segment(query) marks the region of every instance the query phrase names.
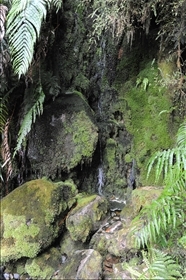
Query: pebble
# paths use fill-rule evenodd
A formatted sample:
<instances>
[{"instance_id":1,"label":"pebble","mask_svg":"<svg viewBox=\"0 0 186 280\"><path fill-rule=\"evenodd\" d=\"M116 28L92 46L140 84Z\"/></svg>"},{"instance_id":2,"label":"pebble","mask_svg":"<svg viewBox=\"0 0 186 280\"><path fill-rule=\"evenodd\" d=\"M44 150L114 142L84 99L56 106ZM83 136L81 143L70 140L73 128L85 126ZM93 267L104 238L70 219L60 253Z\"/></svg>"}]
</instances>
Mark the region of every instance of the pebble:
<instances>
[{"instance_id":1,"label":"pebble","mask_svg":"<svg viewBox=\"0 0 186 280\"><path fill-rule=\"evenodd\" d=\"M12 273L14 274L10 273L4 273L3 276L4 274L4 278L0 278L0 279L5 280L3 279L8 280L19 280L20 279L20 275L17 273Z\"/></svg>"}]
</instances>

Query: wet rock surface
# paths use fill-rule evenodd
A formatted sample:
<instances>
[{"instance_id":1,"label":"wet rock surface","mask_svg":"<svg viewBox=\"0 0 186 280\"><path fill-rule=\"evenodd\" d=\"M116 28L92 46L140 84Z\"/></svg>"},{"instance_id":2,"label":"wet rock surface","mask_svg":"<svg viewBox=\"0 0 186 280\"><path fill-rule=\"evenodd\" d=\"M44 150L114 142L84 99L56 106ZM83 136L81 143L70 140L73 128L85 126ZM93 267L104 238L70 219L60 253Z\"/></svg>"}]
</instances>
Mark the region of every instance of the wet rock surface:
<instances>
[{"instance_id":1,"label":"wet rock surface","mask_svg":"<svg viewBox=\"0 0 186 280\"><path fill-rule=\"evenodd\" d=\"M94 195L90 196L83 196L79 198L77 206L74 208L72 210L69 214L66 221L66 226L70 234L71 238L75 241L80 241L85 242L90 235L92 233L98 230L99 227L103 220L106 216L108 209L108 204L107 200L103 197L97 196L98 195Z\"/></svg>"},{"instance_id":2,"label":"wet rock surface","mask_svg":"<svg viewBox=\"0 0 186 280\"><path fill-rule=\"evenodd\" d=\"M91 161L94 151L95 151L98 139L98 129L96 125L92 111L84 99L77 94L67 94L62 98L58 98L51 103L46 105L43 115L36 120L35 128L30 135L29 140L27 158L31 167L27 172L35 171L40 176L46 176L54 179L62 172L68 172L79 164Z\"/></svg>"},{"instance_id":3,"label":"wet rock surface","mask_svg":"<svg viewBox=\"0 0 186 280\"><path fill-rule=\"evenodd\" d=\"M76 188L72 181L62 182L54 184L47 182L47 190L50 194L50 188L56 192L56 188L63 189L58 204L54 204L56 211L56 215L63 212L66 215L52 216L53 233L50 232L50 228L45 225L44 230L40 232L40 236L41 240L48 233L50 237L50 247L42 247L33 255L26 255L17 251L16 242L14 247L14 255L9 247L3 247L4 257L6 264L6 269L0 271L2 276L8 279L20 279L24 280L33 279L101 279L132 279L130 274L125 264L130 263L130 265L136 269L142 270L141 262L140 251L135 248L134 239L132 232L133 223L133 219L139 212L141 208L152 200L157 198L160 193L158 187L144 187L133 191L131 200L127 202L123 209L117 209L113 210L108 208L109 203L106 198L95 195L87 195L83 193L78 193ZM47 191L43 185L42 180L35 180L30 183L34 191L34 185L38 187L38 183L42 183L43 191ZM145 196L145 192L148 197L148 201L141 200L137 198ZM22 185L26 195L29 193L26 186ZM11 222L5 226L12 230L12 224ZM56 225L58 236L57 240L54 229ZM68 187L68 192L66 189L66 197L64 186ZM5 230L2 238L6 237ZM37 235L33 239L37 242ZM25 226L30 227L32 222ZM65 197L62 203L60 199ZM121 205L121 199L117 202ZM29 198L25 196L25 201ZM46 196L42 198L46 201ZM23 213L23 203L21 207ZM50 212L54 211L52 207ZM39 202L42 203L41 197ZM76 200L76 204L72 203ZM67 208L67 212L63 211ZM19 237L23 240L23 236ZM37 197L39 196L37 191Z\"/></svg>"}]
</instances>

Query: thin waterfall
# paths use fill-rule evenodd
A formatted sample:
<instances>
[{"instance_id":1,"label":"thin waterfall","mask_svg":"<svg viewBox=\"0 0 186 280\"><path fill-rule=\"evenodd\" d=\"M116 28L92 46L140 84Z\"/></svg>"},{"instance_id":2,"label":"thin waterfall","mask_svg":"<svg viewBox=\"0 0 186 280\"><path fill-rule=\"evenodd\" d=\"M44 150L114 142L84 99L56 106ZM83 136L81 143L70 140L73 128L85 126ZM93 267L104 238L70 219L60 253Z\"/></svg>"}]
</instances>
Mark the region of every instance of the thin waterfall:
<instances>
[{"instance_id":1,"label":"thin waterfall","mask_svg":"<svg viewBox=\"0 0 186 280\"><path fill-rule=\"evenodd\" d=\"M98 70L100 78L100 89L101 91L98 102L98 110L100 117L101 121L103 117L102 98L102 81L104 77L106 65L106 40L103 35L100 41L100 58L98 64ZM103 153L101 141L101 136L102 132L100 129L100 137L99 141L100 149L100 164L98 168L97 183L98 189L98 193L101 197L103 195L103 191L105 180L103 164Z\"/></svg>"},{"instance_id":2,"label":"thin waterfall","mask_svg":"<svg viewBox=\"0 0 186 280\"><path fill-rule=\"evenodd\" d=\"M98 181L97 185L98 183L98 193L101 197L103 194L104 180L104 176L103 167L101 166L99 167L98 168L98 175L97 177Z\"/></svg>"}]
</instances>

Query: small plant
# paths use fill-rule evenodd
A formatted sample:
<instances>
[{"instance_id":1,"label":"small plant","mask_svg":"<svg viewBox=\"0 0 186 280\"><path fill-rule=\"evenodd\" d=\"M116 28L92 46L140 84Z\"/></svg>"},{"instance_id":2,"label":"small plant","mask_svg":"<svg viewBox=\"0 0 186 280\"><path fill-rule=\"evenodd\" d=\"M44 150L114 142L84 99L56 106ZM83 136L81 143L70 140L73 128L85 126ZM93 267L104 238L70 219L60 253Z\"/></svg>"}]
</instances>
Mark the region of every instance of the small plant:
<instances>
[{"instance_id":1,"label":"small plant","mask_svg":"<svg viewBox=\"0 0 186 280\"><path fill-rule=\"evenodd\" d=\"M142 252L143 262L145 266L142 273L128 265L127 264L127 269L131 274L134 279L144 280L145 279L151 280L152 279L159 279L163 280L172 279L178 279L178 277L182 277L181 272L180 274L181 269L180 265L179 265L167 254L162 252L158 250L152 249L151 254L147 254L147 252L143 251Z\"/></svg>"}]
</instances>

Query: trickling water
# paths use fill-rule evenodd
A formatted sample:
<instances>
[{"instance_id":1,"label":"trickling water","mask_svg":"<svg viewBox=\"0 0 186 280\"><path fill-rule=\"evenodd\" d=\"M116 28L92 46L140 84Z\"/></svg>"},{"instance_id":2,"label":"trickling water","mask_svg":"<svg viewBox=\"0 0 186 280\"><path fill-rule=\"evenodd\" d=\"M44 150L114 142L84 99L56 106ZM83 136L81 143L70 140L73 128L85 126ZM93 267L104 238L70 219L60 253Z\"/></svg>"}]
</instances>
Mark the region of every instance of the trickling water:
<instances>
[{"instance_id":1,"label":"trickling water","mask_svg":"<svg viewBox=\"0 0 186 280\"><path fill-rule=\"evenodd\" d=\"M97 69L99 74L100 80L100 85L99 83L101 93L100 94L98 102L98 112L100 116L100 118L102 118L104 114L103 113L103 102L102 102L104 94L102 91L102 82L105 74L106 64L106 40L104 36L103 36L100 41L100 54L98 64L97 62L98 69ZM101 197L103 194L103 189L105 180L104 176L103 165L103 153L101 137L102 131L100 128L100 139L99 143L100 147L100 165L98 168L97 184L98 188L98 193Z\"/></svg>"},{"instance_id":2,"label":"trickling water","mask_svg":"<svg viewBox=\"0 0 186 280\"><path fill-rule=\"evenodd\" d=\"M98 188L98 193L101 197L103 194L104 180L104 174L102 166L101 165L98 169L98 174L97 179L98 177L98 184L97 182Z\"/></svg>"}]
</instances>

